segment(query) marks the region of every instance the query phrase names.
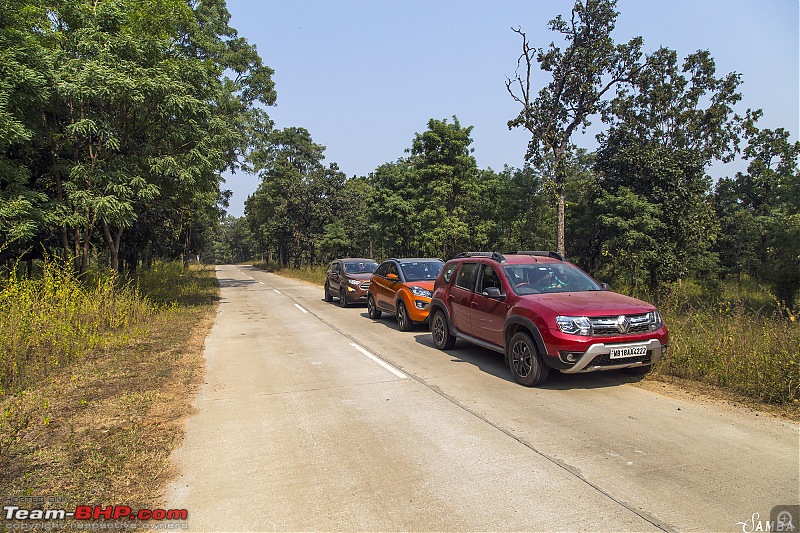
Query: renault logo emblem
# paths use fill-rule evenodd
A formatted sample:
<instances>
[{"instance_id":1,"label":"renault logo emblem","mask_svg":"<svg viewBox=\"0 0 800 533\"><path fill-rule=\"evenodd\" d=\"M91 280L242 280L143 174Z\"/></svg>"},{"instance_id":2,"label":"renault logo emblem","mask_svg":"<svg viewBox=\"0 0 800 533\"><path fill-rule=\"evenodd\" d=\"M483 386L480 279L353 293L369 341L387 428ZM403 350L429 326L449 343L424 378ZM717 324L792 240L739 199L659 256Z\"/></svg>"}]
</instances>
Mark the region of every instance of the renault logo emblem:
<instances>
[{"instance_id":1,"label":"renault logo emblem","mask_svg":"<svg viewBox=\"0 0 800 533\"><path fill-rule=\"evenodd\" d=\"M629 329L630 325L630 320L624 315L622 315L617 318L616 323L617 330L621 333L627 333Z\"/></svg>"}]
</instances>

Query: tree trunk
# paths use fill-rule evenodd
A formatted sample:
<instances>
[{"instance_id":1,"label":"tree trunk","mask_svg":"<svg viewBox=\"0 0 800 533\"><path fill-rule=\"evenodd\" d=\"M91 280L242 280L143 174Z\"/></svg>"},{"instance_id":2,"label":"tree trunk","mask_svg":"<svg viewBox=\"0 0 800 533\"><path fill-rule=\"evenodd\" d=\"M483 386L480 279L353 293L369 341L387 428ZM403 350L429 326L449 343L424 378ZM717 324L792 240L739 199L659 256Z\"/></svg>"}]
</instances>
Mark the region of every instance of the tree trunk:
<instances>
[{"instance_id":1,"label":"tree trunk","mask_svg":"<svg viewBox=\"0 0 800 533\"><path fill-rule=\"evenodd\" d=\"M122 228L119 229L116 235L112 236L110 229L104 219L101 219L101 224L105 241L110 253L110 266L112 270L117 271L119 270L119 248L121 237L123 230Z\"/></svg>"},{"instance_id":2,"label":"tree trunk","mask_svg":"<svg viewBox=\"0 0 800 533\"><path fill-rule=\"evenodd\" d=\"M562 256L566 257L565 246L565 193L563 185L558 186L557 212L556 231L556 242L557 250Z\"/></svg>"}]
</instances>

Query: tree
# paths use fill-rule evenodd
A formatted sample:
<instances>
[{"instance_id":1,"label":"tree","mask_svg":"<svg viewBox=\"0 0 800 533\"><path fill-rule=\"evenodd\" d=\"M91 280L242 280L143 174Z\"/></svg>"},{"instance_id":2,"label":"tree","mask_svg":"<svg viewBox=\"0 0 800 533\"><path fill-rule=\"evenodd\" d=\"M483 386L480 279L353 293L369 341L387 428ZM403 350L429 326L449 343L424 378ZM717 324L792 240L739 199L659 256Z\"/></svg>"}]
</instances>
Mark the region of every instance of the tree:
<instances>
[{"instance_id":1,"label":"tree","mask_svg":"<svg viewBox=\"0 0 800 533\"><path fill-rule=\"evenodd\" d=\"M738 172L734 179L721 180L717 185L715 197L718 214L723 225L723 243L719 246L724 265L739 275L743 271L768 281L777 297L788 307L792 307L796 296L800 289L800 218L800 174L798 170L798 157L800 153L800 142L789 142L790 133L784 129L760 129L755 125L762 112L750 112L743 124L748 143L743 153L749 164L745 173Z\"/></svg>"},{"instance_id":2,"label":"tree","mask_svg":"<svg viewBox=\"0 0 800 533\"><path fill-rule=\"evenodd\" d=\"M406 159L401 159L395 162L382 164L368 177L370 192L366 202L366 212L371 239L379 251L377 255L381 257L417 255L418 251L414 248L420 229L420 219L417 212L417 183L412 164Z\"/></svg>"},{"instance_id":3,"label":"tree","mask_svg":"<svg viewBox=\"0 0 800 533\"><path fill-rule=\"evenodd\" d=\"M15 1L0 8L0 18L15 25L0 37L10 44L0 68L7 69L11 82L0 86L0 107L6 100L15 119L0 125L20 134L8 137L10 144L0 145L0 163L18 171L8 174L16 185L2 188L12 202L0 209L5 225L11 225L13 216L23 216L25 228L35 228L36 238L44 247L52 247L51 236L56 233L64 255L74 255L78 272L86 269L88 252L102 236L112 268L121 267L122 233L135 232L137 243L147 242L147 232L161 232L165 221L157 217L159 226L142 217L145 212L167 216L185 256L191 245L191 229L222 199L221 172L236 166L238 157L248 151L248 131L267 118L255 104L271 105L275 99L271 68L264 66L254 47L236 35L223 0L194 1L174 0L80 0L24 2Z\"/></svg>"},{"instance_id":4,"label":"tree","mask_svg":"<svg viewBox=\"0 0 800 533\"><path fill-rule=\"evenodd\" d=\"M569 21L559 15L549 23L549 28L561 35L568 45L563 51L552 42L546 51L532 46L520 28L513 29L522 39L522 49L515 78L506 80L506 87L511 97L523 107L520 114L508 123L509 128L523 127L532 133L525 159L541 167L548 161L549 178L554 185L557 209L556 224L556 245L559 252L565 255L565 192L566 172L564 166L565 156L575 148L570 139L578 128L586 129L590 124L589 118L606 110L607 104L606 96L615 86L628 81L638 65L642 40L639 36L625 44L615 45L610 35L614 29L618 13L615 9L616 0L576 0ZM534 59L543 71L551 73L553 79L540 90L535 100L531 89Z\"/></svg>"},{"instance_id":5,"label":"tree","mask_svg":"<svg viewBox=\"0 0 800 533\"><path fill-rule=\"evenodd\" d=\"M470 147L472 127L462 127L457 118L453 116L453 123L449 124L446 120L429 119L427 131L416 135L411 148L411 162L416 182L417 193L415 199L419 206L417 210L422 225L418 238L418 248L426 255L451 257L464 248L485 246L488 240L487 221L474 216L475 210L481 203L486 190Z\"/></svg>"},{"instance_id":6,"label":"tree","mask_svg":"<svg viewBox=\"0 0 800 533\"><path fill-rule=\"evenodd\" d=\"M674 51L662 47L647 58L646 64L635 72L630 86L620 90L605 116L611 125L608 131L598 136L600 143L596 159L596 167L603 190L617 196L622 187L659 209L659 224L650 226L654 256L659 259L649 266L649 283L652 289L662 282L674 281L693 272L704 278L716 272L716 257L710 249L717 234L717 222L710 193L711 180L704 171L715 159L730 160L738 150L740 119L733 114L732 106L742 98L737 91L741 76L733 72L718 79L713 59L706 50L689 55L680 67Z\"/></svg>"},{"instance_id":7,"label":"tree","mask_svg":"<svg viewBox=\"0 0 800 533\"><path fill-rule=\"evenodd\" d=\"M54 206L52 200L35 185L37 176L41 171L43 158L37 151L37 140L46 135L41 119L42 110L47 106L52 90L53 53L49 48L50 29L45 16L45 8L42 3L20 0L8 0L0 4L0 237L3 243L0 247L0 256L16 257L35 243L36 237L42 234L52 222Z\"/></svg>"},{"instance_id":8,"label":"tree","mask_svg":"<svg viewBox=\"0 0 800 533\"><path fill-rule=\"evenodd\" d=\"M552 234L549 230L553 212L545 186L545 181L540 172L529 165L519 170L507 166L495 176L497 193L495 201L487 202L492 212L487 216L496 223L491 241L496 249L505 251L537 249L554 249Z\"/></svg>"},{"instance_id":9,"label":"tree","mask_svg":"<svg viewBox=\"0 0 800 533\"><path fill-rule=\"evenodd\" d=\"M324 226L332 221L335 215L336 199L337 192L344 186L345 177L336 164L323 165L325 147L314 143L309 132L303 128L292 127L270 133L263 138L259 149L250 154L249 161L252 168L259 172L261 182L258 188L246 201L245 212L253 233L258 236L269 251L276 250L281 264L286 265L291 258L296 267L306 260L313 264L316 260L317 248L324 232Z\"/></svg>"}]
</instances>

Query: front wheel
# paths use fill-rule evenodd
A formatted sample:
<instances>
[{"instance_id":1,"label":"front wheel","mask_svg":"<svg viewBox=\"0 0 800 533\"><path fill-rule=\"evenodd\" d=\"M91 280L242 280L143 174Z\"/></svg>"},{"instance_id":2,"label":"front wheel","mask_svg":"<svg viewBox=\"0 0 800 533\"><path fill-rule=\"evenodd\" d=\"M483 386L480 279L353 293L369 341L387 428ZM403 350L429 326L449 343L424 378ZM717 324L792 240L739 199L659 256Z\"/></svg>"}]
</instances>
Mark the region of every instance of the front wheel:
<instances>
[{"instance_id":1,"label":"front wheel","mask_svg":"<svg viewBox=\"0 0 800 533\"><path fill-rule=\"evenodd\" d=\"M346 292L344 288L340 288L339 297L339 306L343 308L347 307L348 303L346 297Z\"/></svg>"},{"instance_id":2,"label":"front wheel","mask_svg":"<svg viewBox=\"0 0 800 533\"><path fill-rule=\"evenodd\" d=\"M544 362L530 336L526 333L522 332L518 332L512 338L507 349L510 368L517 382L525 386L531 387L542 384L546 380L549 375L550 369Z\"/></svg>"},{"instance_id":3,"label":"front wheel","mask_svg":"<svg viewBox=\"0 0 800 533\"><path fill-rule=\"evenodd\" d=\"M405 305L401 299L397 305L397 310L396 317L397 321L400 331L406 332L412 330L413 323L409 317L407 309Z\"/></svg>"},{"instance_id":4,"label":"front wheel","mask_svg":"<svg viewBox=\"0 0 800 533\"><path fill-rule=\"evenodd\" d=\"M370 319L376 320L380 318L383 312L377 309L375 301L372 295L373 294L369 294L368 299L368 315Z\"/></svg>"},{"instance_id":5,"label":"front wheel","mask_svg":"<svg viewBox=\"0 0 800 533\"><path fill-rule=\"evenodd\" d=\"M326 282L324 286L324 301L330 303L333 299L330 293L330 289L328 283Z\"/></svg>"},{"instance_id":6,"label":"front wheel","mask_svg":"<svg viewBox=\"0 0 800 533\"><path fill-rule=\"evenodd\" d=\"M443 311L436 311L431 320L430 327L434 344L439 350L449 350L454 346L456 338L449 332L449 328L445 317Z\"/></svg>"}]
</instances>

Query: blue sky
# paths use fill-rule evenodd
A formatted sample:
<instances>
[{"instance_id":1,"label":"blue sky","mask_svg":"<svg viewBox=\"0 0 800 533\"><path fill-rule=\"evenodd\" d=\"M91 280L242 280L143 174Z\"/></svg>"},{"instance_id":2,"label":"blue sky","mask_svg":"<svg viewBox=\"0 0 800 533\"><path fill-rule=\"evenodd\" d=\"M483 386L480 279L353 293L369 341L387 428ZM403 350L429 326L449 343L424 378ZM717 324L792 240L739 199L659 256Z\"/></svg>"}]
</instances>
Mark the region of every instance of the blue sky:
<instances>
[{"instance_id":1,"label":"blue sky","mask_svg":"<svg viewBox=\"0 0 800 533\"><path fill-rule=\"evenodd\" d=\"M567 16L574 2L564 0L424 1L418 0L387 2L360 0L278 2L253 0L228 0L232 26L258 50L265 63L274 69L278 105L267 110L277 129L294 126L307 128L316 142L326 146L326 162L336 162L348 177L368 174L381 164L403 158L416 133L426 130L428 120L457 117L463 126L473 126L474 152L479 167L501 170L505 164L521 168L528 138L525 130L508 130L506 123L520 111L505 89L505 79L514 75L521 42L510 28L520 26L534 46L546 47L557 36L547 29L547 22L560 13ZM761 127L787 128L796 141L800 128L800 52L798 0L619 0L615 42L623 42L641 34L645 53L664 45L677 51L681 59L699 49L707 49L716 60L718 76L733 71L742 74L740 113L749 107L764 109ZM241 217L245 200L258 186L258 178L241 172L226 176L225 188L233 190L229 213ZM708 172L716 178L734 174L745 167L740 163L714 165ZM580 147L595 148L594 130L575 140ZM537 69L534 80L538 88L549 80Z\"/></svg>"}]
</instances>

